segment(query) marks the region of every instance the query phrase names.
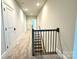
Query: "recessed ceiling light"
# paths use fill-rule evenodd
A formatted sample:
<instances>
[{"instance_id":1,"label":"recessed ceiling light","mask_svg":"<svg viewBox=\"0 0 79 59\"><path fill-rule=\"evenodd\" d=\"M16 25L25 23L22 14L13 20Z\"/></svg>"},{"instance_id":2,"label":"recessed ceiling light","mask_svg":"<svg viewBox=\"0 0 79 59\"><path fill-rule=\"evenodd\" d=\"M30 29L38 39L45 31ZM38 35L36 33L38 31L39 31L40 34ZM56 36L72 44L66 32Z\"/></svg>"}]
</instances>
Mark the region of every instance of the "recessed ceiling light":
<instances>
[{"instance_id":1,"label":"recessed ceiling light","mask_svg":"<svg viewBox=\"0 0 79 59\"><path fill-rule=\"evenodd\" d=\"M28 9L26 8L23 10L28 11Z\"/></svg>"},{"instance_id":2,"label":"recessed ceiling light","mask_svg":"<svg viewBox=\"0 0 79 59\"><path fill-rule=\"evenodd\" d=\"M31 15L33 15L32 12Z\"/></svg>"},{"instance_id":3,"label":"recessed ceiling light","mask_svg":"<svg viewBox=\"0 0 79 59\"><path fill-rule=\"evenodd\" d=\"M35 4L38 6L40 6L40 3Z\"/></svg>"}]
</instances>

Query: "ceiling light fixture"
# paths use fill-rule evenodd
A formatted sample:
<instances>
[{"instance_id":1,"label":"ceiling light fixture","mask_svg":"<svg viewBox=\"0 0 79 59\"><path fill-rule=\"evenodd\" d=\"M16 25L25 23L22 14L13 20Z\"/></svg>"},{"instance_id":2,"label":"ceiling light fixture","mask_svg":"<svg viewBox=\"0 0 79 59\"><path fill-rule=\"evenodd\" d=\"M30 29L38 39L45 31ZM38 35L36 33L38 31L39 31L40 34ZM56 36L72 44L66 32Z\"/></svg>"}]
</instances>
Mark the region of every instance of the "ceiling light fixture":
<instances>
[{"instance_id":1,"label":"ceiling light fixture","mask_svg":"<svg viewBox=\"0 0 79 59\"><path fill-rule=\"evenodd\" d=\"M32 12L31 15L33 15Z\"/></svg>"},{"instance_id":2,"label":"ceiling light fixture","mask_svg":"<svg viewBox=\"0 0 79 59\"><path fill-rule=\"evenodd\" d=\"M40 6L40 3L35 4L38 6Z\"/></svg>"},{"instance_id":3,"label":"ceiling light fixture","mask_svg":"<svg viewBox=\"0 0 79 59\"><path fill-rule=\"evenodd\" d=\"M28 11L28 9L26 8L23 10Z\"/></svg>"}]
</instances>

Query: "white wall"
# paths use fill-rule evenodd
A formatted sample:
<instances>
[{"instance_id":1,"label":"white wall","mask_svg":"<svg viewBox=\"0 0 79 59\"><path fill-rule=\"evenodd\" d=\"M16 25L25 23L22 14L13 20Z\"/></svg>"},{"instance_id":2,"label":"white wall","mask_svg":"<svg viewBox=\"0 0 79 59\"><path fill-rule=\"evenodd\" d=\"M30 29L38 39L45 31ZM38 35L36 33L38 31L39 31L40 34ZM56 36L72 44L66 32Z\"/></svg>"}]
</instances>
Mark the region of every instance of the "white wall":
<instances>
[{"instance_id":1,"label":"white wall","mask_svg":"<svg viewBox=\"0 0 79 59\"><path fill-rule=\"evenodd\" d=\"M6 47L4 35L4 31L3 28L4 30L3 26L2 22L3 23L2 19L1 18L1 54L5 52L6 51Z\"/></svg>"},{"instance_id":2,"label":"white wall","mask_svg":"<svg viewBox=\"0 0 79 59\"><path fill-rule=\"evenodd\" d=\"M16 32L14 37L12 38L16 38L14 39L15 41L14 43L15 45L17 40L15 40L17 39L24 33L26 32L26 16L18 5L15 1L16 0L3 0L3 3L5 3L10 6L10 7L14 9L14 17L13 15L14 19L11 21L15 21L13 23L15 24ZM5 42L4 35L2 35L1 42L1 47L2 45L1 49L2 55L5 51L5 43L4 40ZM2 31L1 34L4 34ZM3 46L4 48L2 48ZM1 30L2 30L2 29L1 28Z\"/></svg>"},{"instance_id":3,"label":"white wall","mask_svg":"<svg viewBox=\"0 0 79 59\"><path fill-rule=\"evenodd\" d=\"M46 4L45 4L37 18L38 26L40 25L42 29L43 28L55 28L59 27L60 29L60 33L62 45L64 54L68 59L72 59L73 44L74 31L76 19L76 0L48 0Z\"/></svg>"}]
</instances>

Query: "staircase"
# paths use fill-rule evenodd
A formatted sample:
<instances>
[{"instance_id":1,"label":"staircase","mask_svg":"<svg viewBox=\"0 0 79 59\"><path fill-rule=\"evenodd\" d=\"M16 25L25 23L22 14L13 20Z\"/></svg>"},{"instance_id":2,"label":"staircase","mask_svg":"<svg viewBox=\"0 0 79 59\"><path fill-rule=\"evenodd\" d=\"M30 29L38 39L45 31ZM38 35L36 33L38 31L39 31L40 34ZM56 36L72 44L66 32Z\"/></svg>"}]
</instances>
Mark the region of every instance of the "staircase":
<instances>
[{"instance_id":1,"label":"staircase","mask_svg":"<svg viewBox=\"0 0 79 59\"><path fill-rule=\"evenodd\" d=\"M42 41L41 36L39 32L35 32L34 35L34 43L33 47L34 51L34 55L42 55L43 53L42 45Z\"/></svg>"},{"instance_id":2,"label":"staircase","mask_svg":"<svg viewBox=\"0 0 79 59\"><path fill-rule=\"evenodd\" d=\"M36 30L32 29L32 54L33 56L44 55L48 55L52 54L57 55L57 50L56 52L57 44L57 40L59 39L60 40L59 36L60 38L59 33L59 28L55 29L45 29L41 30L40 28L40 30ZM60 42L59 41L59 43L60 43ZM62 50L62 49L61 48L61 50Z\"/></svg>"}]
</instances>

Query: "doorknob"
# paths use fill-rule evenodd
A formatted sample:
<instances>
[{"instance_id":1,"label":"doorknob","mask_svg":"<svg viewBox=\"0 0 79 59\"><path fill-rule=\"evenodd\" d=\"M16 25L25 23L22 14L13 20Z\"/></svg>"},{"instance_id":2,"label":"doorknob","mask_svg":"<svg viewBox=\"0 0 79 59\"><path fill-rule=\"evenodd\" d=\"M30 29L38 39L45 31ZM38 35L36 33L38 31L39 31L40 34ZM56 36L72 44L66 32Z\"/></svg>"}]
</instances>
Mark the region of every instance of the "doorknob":
<instances>
[{"instance_id":1,"label":"doorknob","mask_svg":"<svg viewBox=\"0 0 79 59\"><path fill-rule=\"evenodd\" d=\"M5 28L5 31L7 31L7 28Z\"/></svg>"},{"instance_id":2,"label":"doorknob","mask_svg":"<svg viewBox=\"0 0 79 59\"><path fill-rule=\"evenodd\" d=\"M14 32L16 29L17 28L14 28Z\"/></svg>"}]
</instances>

